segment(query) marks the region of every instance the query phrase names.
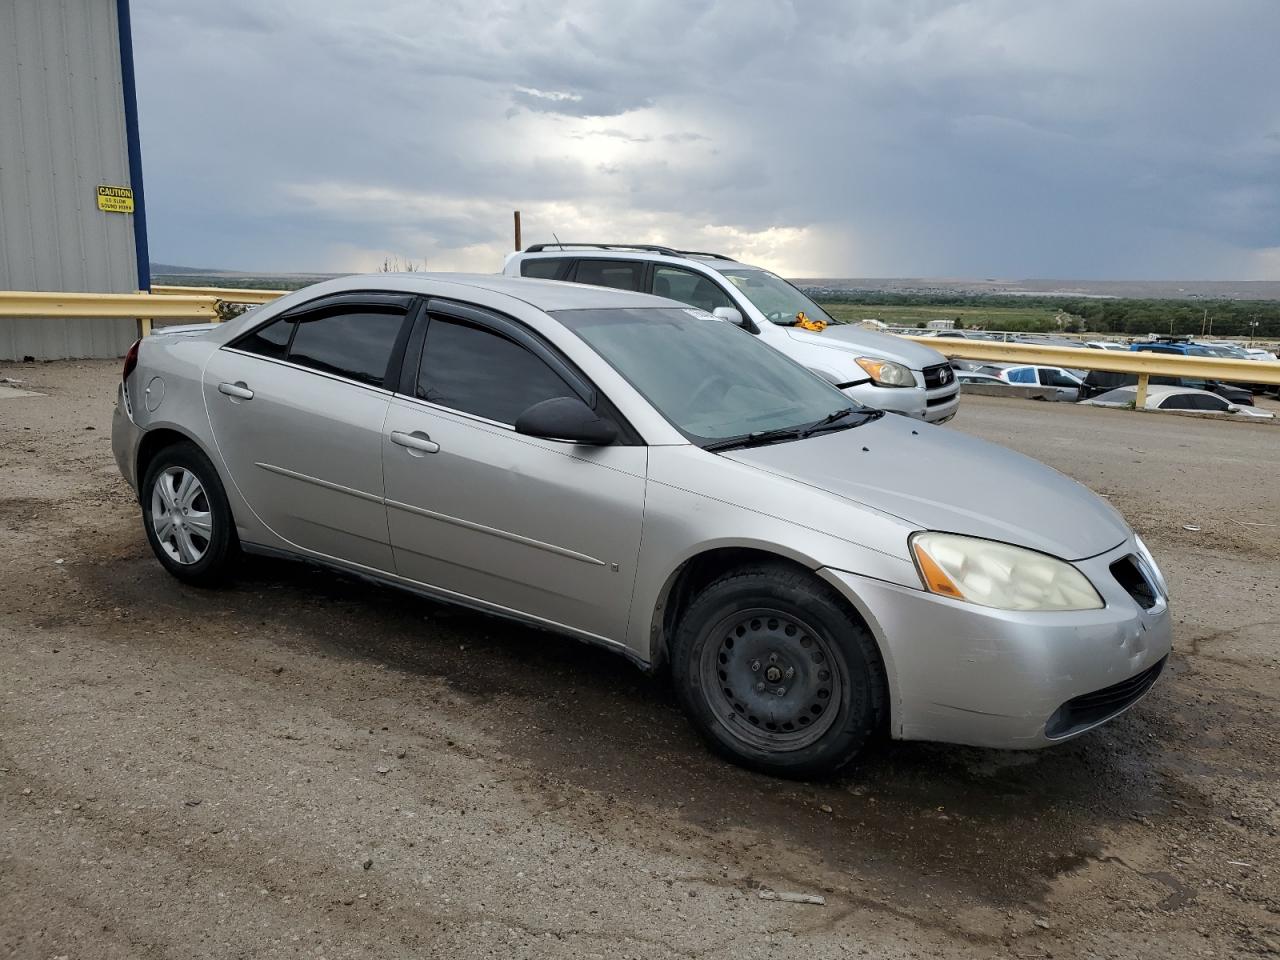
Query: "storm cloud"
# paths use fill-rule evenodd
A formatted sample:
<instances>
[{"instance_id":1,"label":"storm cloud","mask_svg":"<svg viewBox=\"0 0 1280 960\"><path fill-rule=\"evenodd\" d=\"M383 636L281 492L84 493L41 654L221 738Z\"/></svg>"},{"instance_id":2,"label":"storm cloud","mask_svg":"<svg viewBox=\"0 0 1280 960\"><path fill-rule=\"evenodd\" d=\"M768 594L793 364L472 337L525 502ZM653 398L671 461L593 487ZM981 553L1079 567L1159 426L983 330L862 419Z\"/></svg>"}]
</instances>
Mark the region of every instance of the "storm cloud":
<instances>
[{"instance_id":1,"label":"storm cloud","mask_svg":"<svg viewBox=\"0 0 1280 960\"><path fill-rule=\"evenodd\" d=\"M497 271L511 243L511 210L522 209L526 240L645 241L724 251L795 276L907 276L1280 279L1280 5L1271 0L1075 0L1050 4L1023 0L608 0L531 3L522 0L394 2L134 0L135 45L152 252L159 261L259 271L370 269L390 255L442 269Z\"/></svg>"}]
</instances>

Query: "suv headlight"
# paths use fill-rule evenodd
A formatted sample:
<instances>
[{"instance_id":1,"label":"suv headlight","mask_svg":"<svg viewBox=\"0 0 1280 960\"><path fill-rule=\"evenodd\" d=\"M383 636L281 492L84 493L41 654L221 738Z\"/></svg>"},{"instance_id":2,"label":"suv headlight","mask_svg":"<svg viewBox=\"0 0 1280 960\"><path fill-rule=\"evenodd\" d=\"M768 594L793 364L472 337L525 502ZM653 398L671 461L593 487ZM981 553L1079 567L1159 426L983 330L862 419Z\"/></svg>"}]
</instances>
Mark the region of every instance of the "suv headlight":
<instances>
[{"instance_id":1,"label":"suv headlight","mask_svg":"<svg viewBox=\"0 0 1280 960\"><path fill-rule=\"evenodd\" d=\"M857 357L856 362L872 379L874 383L880 386L897 387L913 387L917 386L915 378L909 368L902 364L882 358L868 357Z\"/></svg>"},{"instance_id":2,"label":"suv headlight","mask_svg":"<svg viewBox=\"0 0 1280 960\"><path fill-rule=\"evenodd\" d=\"M1097 609L1104 607L1103 600L1088 579L1069 563L1039 552L989 540L936 532L923 532L912 535L910 543L921 579L929 592L984 606L1007 610L1036 611L1059 611Z\"/></svg>"}]
</instances>

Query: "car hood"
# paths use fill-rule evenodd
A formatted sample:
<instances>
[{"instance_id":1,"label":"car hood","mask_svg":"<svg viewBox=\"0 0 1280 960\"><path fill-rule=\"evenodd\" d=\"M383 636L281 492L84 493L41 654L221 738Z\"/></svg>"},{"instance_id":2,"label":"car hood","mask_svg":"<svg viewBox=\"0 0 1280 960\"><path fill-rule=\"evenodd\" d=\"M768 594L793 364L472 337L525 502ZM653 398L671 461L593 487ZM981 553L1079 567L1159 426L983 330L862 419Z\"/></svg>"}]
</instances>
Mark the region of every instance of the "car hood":
<instances>
[{"instance_id":1,"label":"car hood","mask_svg":"<svg viewBox=\"0 0 1280 960\"><path fill-rule=\"evenodd\" d=\"M874 355L904 363L911 369L920 370L924 367L947 363L946 357L934 349L894 335L875 332L853 324L832 324L819 333L796 327L789 327L785 330L790 337L803 343L847 351L858 351L860 355Z\"/></svg>"},{"instance_id":2,"label":"car hood","mask_svg":"<svg viewBox=\"0 0 1280 960\"><path fill-rule=\"evenodd\" d=\"M969 535L1023 546L1069 560L1086 559L1113 548L1130 536L1130 527L1116 509L1081 484L1031 458L944 427L936 427L889 414L859 427L816 435L807 439L726 452L725 457L782 476L892 515L925 529Z\"/></svg>"}]
</instances>

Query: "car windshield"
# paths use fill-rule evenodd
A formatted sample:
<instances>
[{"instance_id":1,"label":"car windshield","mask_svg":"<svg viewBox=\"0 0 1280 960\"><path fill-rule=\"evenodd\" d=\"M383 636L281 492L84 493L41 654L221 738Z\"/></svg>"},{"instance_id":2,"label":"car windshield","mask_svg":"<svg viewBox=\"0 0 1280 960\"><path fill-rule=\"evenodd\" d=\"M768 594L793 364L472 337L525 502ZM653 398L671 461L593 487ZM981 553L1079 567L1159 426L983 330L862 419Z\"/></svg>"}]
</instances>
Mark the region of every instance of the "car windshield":
<instances>
[{"instance_id":1,"label":"car windshield","mask_svg":"<svg viewBox=\"0 0 1280 960\"><path fill-rule=\"evenodd\" d=\"M728 268L717 271L737 288L770 322L782 325L795 325L801 313L808 319L832 323L837 322L819 306L797 288L780 277L767 271L758 269L736 269Z\"/></svg>"},{"instance_id":2,"label":"car windshield","mask_svg":"<svg viewBox=\"0 0 1280 960\"><path fill-rule=\"evenodd\" d=\"M768 431L807 428L830 418L852 427L858 421L849 414L868 410L832 386L733 324L714 319L711 315L693 308L618 308L556 311L551 315L594 349L682 433L698 444L748 437Z\"/></svg>"}]
</instances>

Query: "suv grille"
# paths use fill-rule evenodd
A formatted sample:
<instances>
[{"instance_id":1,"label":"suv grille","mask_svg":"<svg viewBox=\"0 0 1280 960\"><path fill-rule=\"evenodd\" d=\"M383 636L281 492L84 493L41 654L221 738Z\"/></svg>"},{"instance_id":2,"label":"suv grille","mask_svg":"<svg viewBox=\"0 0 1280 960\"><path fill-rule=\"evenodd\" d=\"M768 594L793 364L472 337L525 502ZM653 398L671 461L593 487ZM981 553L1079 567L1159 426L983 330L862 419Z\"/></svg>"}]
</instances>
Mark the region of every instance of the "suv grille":
<instances>
[{"instance_id":1,"label":"suv grille","mask_svg":"<svg viewBox=\"0 0 1280 960\"><path fill-rule=\"evenodd\" d=\"M1150 668L1114 685L1072 699L1063 704L1051 717L1046 725L1045 736L1051 738L1059 738L1102 721L1128 708L1150 690L1167 662L1167 655Z\"/></svg>"},{"instance_id":2,"label":"suv grille","mask_svg":"<svg viewBox=\"0 0 1280 960\"><path fill-rule=\"evenodd\" d=\"M932 390L956 384L955 372L949 365L945 363L923 368L922 372L924 377L926 390Z\"/></svg>"},{"instance_id":3,"label":"suv grille","mask_svg":"<svg viewBox=\"0 0 1280 960\"><path fill-rule=\"evenodd\" d=\"M1135 556L1129 555L1111 564L1110 570L1117 581L1142 609L1148 610L1155 606L1158 598L1157 592Z\"/></svg>"}]
</instances>

